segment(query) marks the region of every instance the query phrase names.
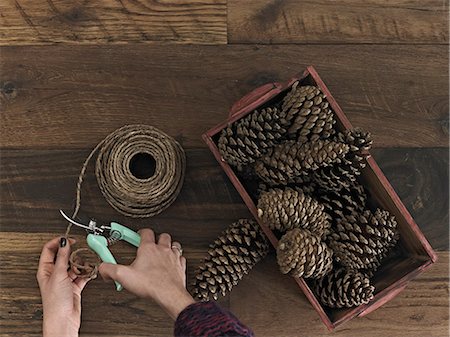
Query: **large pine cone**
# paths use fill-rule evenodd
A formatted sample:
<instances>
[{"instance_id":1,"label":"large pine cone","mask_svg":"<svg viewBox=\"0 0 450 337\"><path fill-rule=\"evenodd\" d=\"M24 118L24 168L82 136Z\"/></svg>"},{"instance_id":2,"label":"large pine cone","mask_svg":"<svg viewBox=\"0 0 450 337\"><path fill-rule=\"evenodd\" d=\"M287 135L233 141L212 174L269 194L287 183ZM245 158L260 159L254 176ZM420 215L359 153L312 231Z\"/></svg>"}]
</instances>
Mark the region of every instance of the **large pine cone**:
<instances>
[{"instance_id":1,"label":"large pine cone","mask_svg":"<svg viewBox=\"0 0 450 337\"><path fill-rule=\"evenodd\" d=\"M271 189L266 192L262 192L258 201L258 216L272 229L276 229L285 232L294 228L304 228L317 235L322 237L328 234L330 227L330 216L324 212L324 206L311 197L304 194L301 190L289 188L283 189Z\"/></svg>"},{"instance_id":2,"label":"large pine cone","mask_svg":"<svg viewBox=\"0 0 450 337\"><path fill-rule=\"evenodd\" d=\"M370 280L362 273L355 271L348 271L343 268L339 268L332 271L321 279L314 282L313 287L314 292L322 304L332 308L353 307L368 303L373 298L375 289L373 285L370 284Z\"/></svg>"},{"instance_id":3,"label":"large pine cone","mask_svg":"<svg viewBox=\"0 0 450 337\"><path fill-rule=\"evenodd\" d=\"M398 239L397 224L395 217L391 215L388 211L377 209L373 214L368 209L362 213L353 213L336 220L336 228L332 228L331 233L328 238L329 245L333 250L336 261L349 269L358 270L374 270L380 265L381 261L387 254L390 248L394 246Z\"/></svg>"},{"instance_id":4,"label":"large pine cone","mask_svg":"<svg viewBox=\"0 0 450 337\"><path fill-rule=\"evenodd\" d=\"M330 108L325 96L318 87L308 85L306 86L300 86L298 81L293 84L290 92L284 97L282 105L282 116L289 125L288 132L290 138L295 139L302 143L319 139L325 139L331 137L335 132L333 126L335 122L334 115Z\"/></svg>"},{"instance_id":5,"label":"large pine cone","mask_svg":"<svg viewBox=\"0 0 450 337\"><path fill-rule=\"evenodd\" d=\"M345 131L344 133L339 133L336 137L336 141L349 145L349 150L341 162L335 165L323 167L311 173L311 177L314 183L318 185L320 188L331 191L339 191L344 188L348 188L351 184L355 182L366 164L366 158L370 156L369 151L373 142L370 133L364 131L359 128Z\"/></svg>"},{"instance_id":6,"label":"large pine cone","mask_svg":"<svg viewBox=\"0 0 450 337\"><path fill-rule=\"evenodd\" d=\"M269 249L268 241L258 225L254 220L240 219L225 230L214 242L210 247L208 254L196 272L193 294L197 299L205 301L213 299L217 300L220 294L224 297L240 279L252 269L255 264L265 257Z\"/></svg>"},{"instance_id":7,"label":"large pine cone","mask_svg":"<svg viewBox=\"0 0 450 337\"><path fill-rule=\"evenodd\" d=\"M288 273L293 276L309 278L320 278L329 272L332 268L332 261L333 252L325 243L321 241L320 237L304 229L295 228L289 231L281 237L277 249L277 260L281 271L284 275Z\"/></svg>"},{"instance_id":8,"label":"large pine cone","mask_svg":"<svg viewBox=\"0 0 450 337\"><path fill-rule=\"evenodd\" d=\"M326 191L319 189L316 194L318 201L323 204L325 210L331 217L335 221L353 213L361 213L366 210L367 200L367 195L365 189L358 181L352 183L347 187L343 188L338 192L332 190L330 191Z\"/></svg>"},{"instance_id":9,"label":"large pine cone","mask_svg":"<svg viewBox=\"0 0 450 337\"><path fill-rule=\"evenodd\" d=\"M346 154L349 150L349 146L343 143L325 140L317 140L317 141L301 144L294 141L288 141L278 145L269 150L255 165L255 170L259 177L268 183L277 184L286 184L297 181L310 170L315 170L321 167L342 162Z\"/></svg>"},{"instance_id":10,"label":"large pine cone","mask_svg":"<svg viewBox=\"0 0 450 337\"><path fill-rule=\"evenodd\" d=\"M284 137L286 130L283 125L283 120L279 117L279 112L277 108L266 108L260 111L255 110L254 112L233 123L223 130L218 141L218 147L221 154L228 163L241 169L244 166L252 163L262 155L267 149L272 147Z\"/></svg>"}]
</instances>

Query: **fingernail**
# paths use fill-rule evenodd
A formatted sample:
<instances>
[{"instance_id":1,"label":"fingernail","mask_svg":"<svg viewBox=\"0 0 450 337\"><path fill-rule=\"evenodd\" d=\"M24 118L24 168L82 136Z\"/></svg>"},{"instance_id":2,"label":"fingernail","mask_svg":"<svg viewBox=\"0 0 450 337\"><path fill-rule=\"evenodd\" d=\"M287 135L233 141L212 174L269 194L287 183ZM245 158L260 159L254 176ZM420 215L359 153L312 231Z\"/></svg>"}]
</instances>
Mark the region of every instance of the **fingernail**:
<instances>
[{"instance_id":1,"label":"fingernail","mask_svg":"<svg viewBox=\"0 0 450 337\"><path fill-rule=\"evenodd\" d=\"M67 242L66 238L65 237L61 237L60 242L60 247L65 247Z\"/></svg>"}]
</instances>

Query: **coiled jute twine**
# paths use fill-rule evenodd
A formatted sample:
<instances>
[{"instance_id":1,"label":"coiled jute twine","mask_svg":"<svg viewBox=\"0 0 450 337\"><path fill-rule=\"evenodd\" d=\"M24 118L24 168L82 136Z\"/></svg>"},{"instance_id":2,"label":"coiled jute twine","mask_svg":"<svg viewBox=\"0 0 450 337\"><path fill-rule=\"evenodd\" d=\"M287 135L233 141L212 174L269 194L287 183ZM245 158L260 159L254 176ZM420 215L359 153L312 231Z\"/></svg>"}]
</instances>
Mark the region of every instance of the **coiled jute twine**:
<instances>
[{"instance_id":1,"label":"coiled jute twine","mask_svg":"<svg viewBox=\"0 0 450 337\"><path fill-rule=\"evenodd\" d=\"M77 216L81 205L81 187L88 165L94 154L98 152L95 168L95 173L99 188L108 203L116 210L124 215L135 218L145 218L159 214L173 203L177 197L183 185L186 162L184 150L176 140L160 130L154 127L146 125L126 125L111 133L94 148L84 162L77 181L75 207L72 216L73 220ZM100 261L97 256L95 262L86 261L86 253L92 253L89 248L81 248L72 253L70 259L71 268L79 277L96 278ZM150 177L145 179L137 178L130 170L131 159L138 154L146 154L154 158L156 164L154 174ZM65 237L69 235L72 226L69 222L66 230Z\"/></svg>"}]
</instances>

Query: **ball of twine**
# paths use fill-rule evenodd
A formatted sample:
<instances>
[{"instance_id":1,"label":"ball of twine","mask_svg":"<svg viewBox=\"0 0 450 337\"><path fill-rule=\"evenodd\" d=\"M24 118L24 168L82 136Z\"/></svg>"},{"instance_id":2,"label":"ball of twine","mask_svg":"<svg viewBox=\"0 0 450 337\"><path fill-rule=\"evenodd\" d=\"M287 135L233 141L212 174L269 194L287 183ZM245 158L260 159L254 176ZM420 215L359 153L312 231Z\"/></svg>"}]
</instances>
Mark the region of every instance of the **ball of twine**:
<instances>
[{"instance_id":1,"label":"ball of twine","mask_svg":"<svg viewBox=\"0 0 450 337\"><path fill-rule=\"evenodd\" d=\"M96 162L95 173L99 187L107 202L116 210L124 215L137 218L150 217L160 213L173 203L180 191L184 180L185 164L185 154L179 143L174 139L163 132L153 127L144 125L129 125L115 131L105 138L100 148ZM134 156L142 153L152 156L156 163L154 175L145 179L138 178L130 171L130 162Z\"/></svg>"},{"instance_id":2,"label":"ball of twine","mask_svg":"<svg viewBox=\"0 0 450 337\"><path fill-rule=\"evenodd\" d=\"M97 278L98 272L98 267L101 262L97 255L87 248L81 248L72 252L69 259L70 267L77 277L93 279Z\"/></svg>"},{"instance_id":3,"label":"ball of twine","mask_svg":"<svg viewBox=\"0 0 450 337\"><path fill-rule=\"evenodd\" d=\"M186 162L185 153L181 146L176 140L160 130L154 127L146 125L126 125L111 133L94 148L84 162L77 183L75 208L71 218L77 217L81 204L81 186L89 163L94 154L98 152L95 168L95 173L100 190L108 203L116 210L122 214L136 218L150 217L159 214L173 203L177 197L183 185ZM85 247L74 252L70 259L71 268L80 277L93 278L97 277L98 263L87 262L80 258L79 253L86 251ZM149 178L138 178L131 171L130 165L133 158L139 154L147 154L155 160L155 171ZM69 236L72 224L68 223L65 236Z\"/></svg>"}]
</instances>

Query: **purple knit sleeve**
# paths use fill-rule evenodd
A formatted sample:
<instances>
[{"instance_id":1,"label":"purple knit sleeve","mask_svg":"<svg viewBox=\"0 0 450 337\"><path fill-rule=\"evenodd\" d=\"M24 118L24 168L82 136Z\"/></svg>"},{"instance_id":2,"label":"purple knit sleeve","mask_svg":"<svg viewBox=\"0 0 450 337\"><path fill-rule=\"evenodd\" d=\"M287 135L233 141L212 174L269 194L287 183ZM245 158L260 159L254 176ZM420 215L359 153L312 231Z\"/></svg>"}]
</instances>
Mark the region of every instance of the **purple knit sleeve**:
<instances>
[{"instance_id":1,"label":"purple knit sleeve","mask_svg":"<svg viewBox=\"0 0 450 337\"><path fill-rule=\"evenodd\" d=\"M201 336L216 337L220 336L229 337L253 337L254 335L251 329L242 324L236 317L229 312L219 306L214 302L199 302L190 305L183 310L179 315L175 323L174 332L174 337L197 337Z\"/></svg>"}]
</instances>

